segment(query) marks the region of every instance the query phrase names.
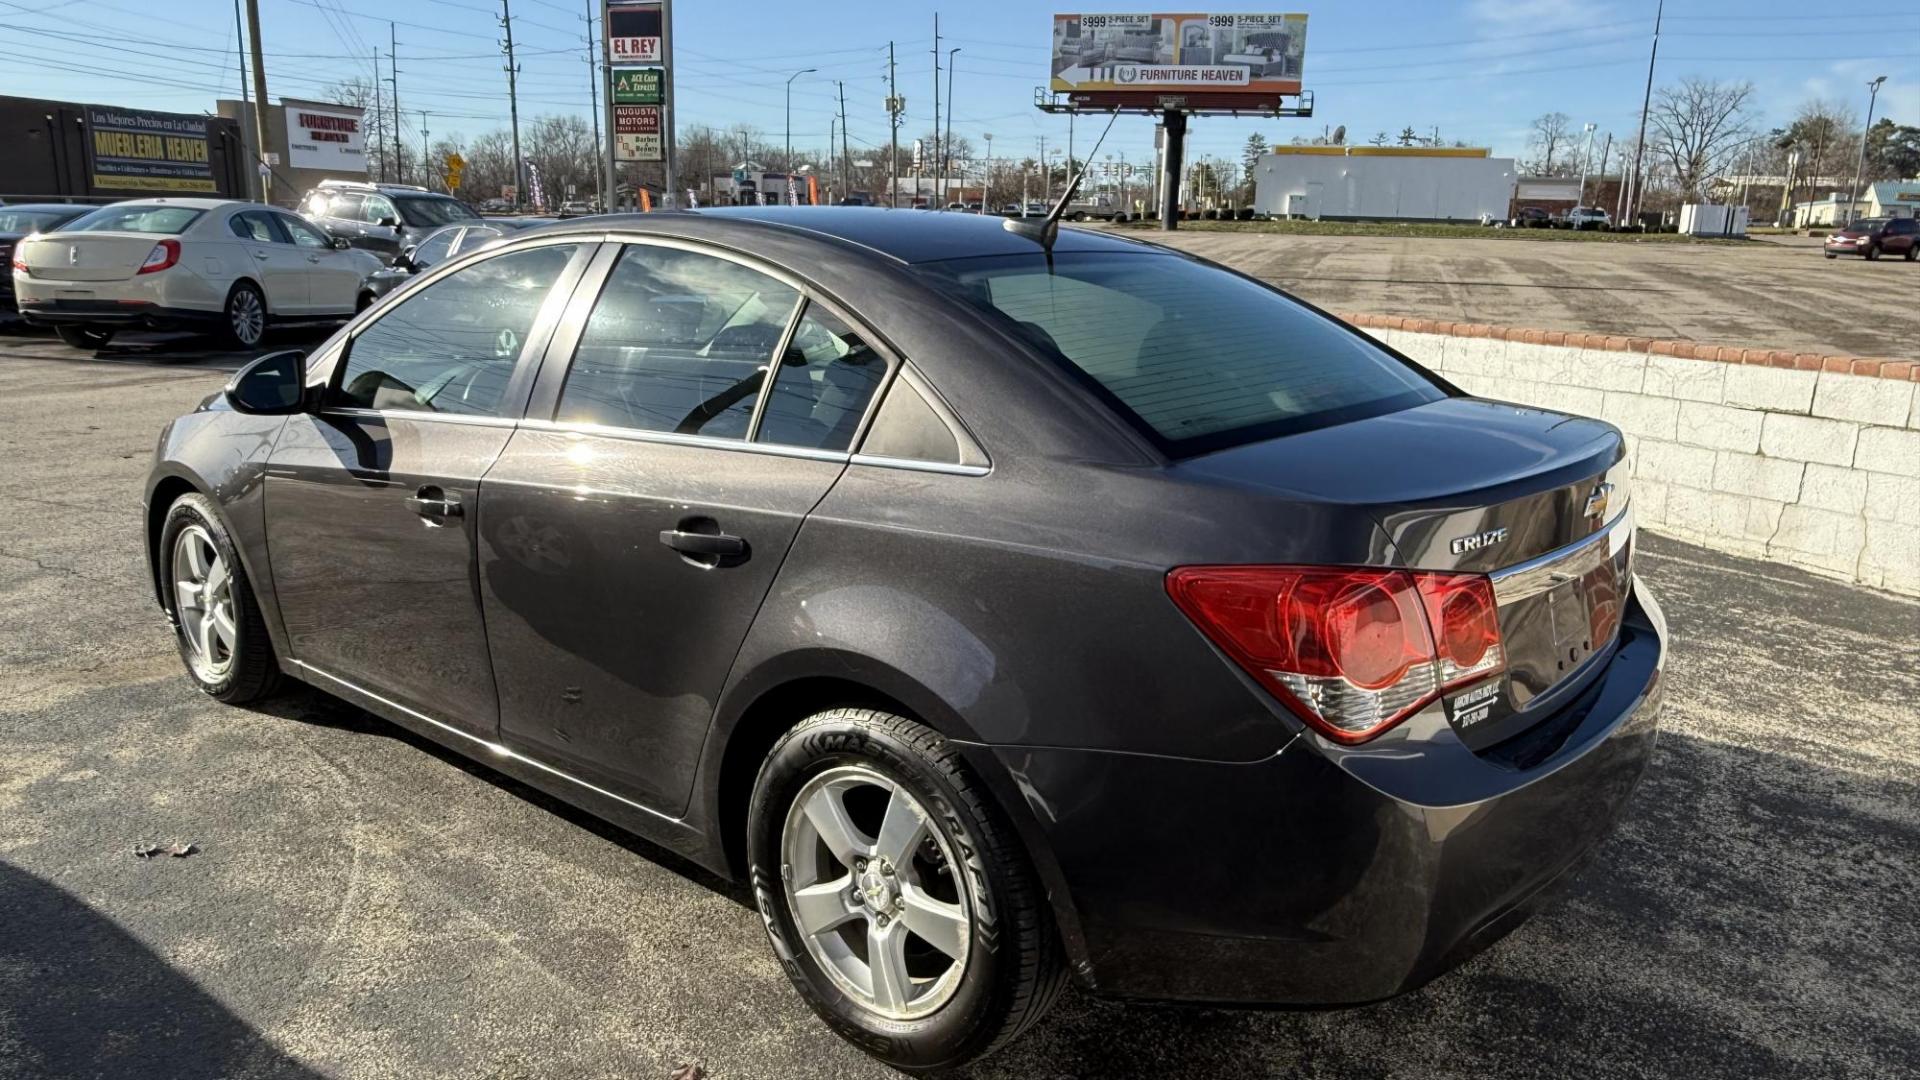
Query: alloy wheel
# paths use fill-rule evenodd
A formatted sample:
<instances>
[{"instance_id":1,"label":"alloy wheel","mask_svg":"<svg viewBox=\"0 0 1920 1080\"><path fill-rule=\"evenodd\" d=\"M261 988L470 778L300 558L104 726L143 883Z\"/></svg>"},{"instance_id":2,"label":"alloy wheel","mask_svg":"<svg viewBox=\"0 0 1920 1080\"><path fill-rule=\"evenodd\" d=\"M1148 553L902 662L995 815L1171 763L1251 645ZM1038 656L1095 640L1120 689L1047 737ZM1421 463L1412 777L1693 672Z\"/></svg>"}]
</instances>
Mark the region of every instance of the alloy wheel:
<instances>
[{"instance_id":1,"label":"alloy wheel","mask_svg":"<svg viewBox=\"0 0 1920 1080\"><path fill-rule=\"evenodd\" d=\"M241 288L234 293L228 304L228 313L234 338L243 345L250 346L257 344L262 337L265 317L262 303L257 293L247 288Z\"/></svg>"},{"instance_id":2,"label":"alloy wheel","mask_svg":"<svg viewBox=\"0 0 1920 1080\"><path fill-rule=\"evenodd\" d=\"M962 982L972 944L972 922L967 887L958 877L951 844L917 799L900 784L872 767L858 764L833 767L808 781L788 810L782 837L784 892L789 911L811 957L841 991L864 1008L888 1020L905 1021L929 1015L950 1001Z\"/></svg>"},{"instance_id":3,"label":"alloy wheel","mask_svg":"<svg viewBox=\"0 0 1920 1080\"><path fill-rule=\"evenodd\" d=\"M175 539L172 556L176 613L180 630L196 675L205 683L219 683L231 671L237 643L237 622L231 570L208 531L198 523L184 527Z\"/></svg>"}]
</instances>

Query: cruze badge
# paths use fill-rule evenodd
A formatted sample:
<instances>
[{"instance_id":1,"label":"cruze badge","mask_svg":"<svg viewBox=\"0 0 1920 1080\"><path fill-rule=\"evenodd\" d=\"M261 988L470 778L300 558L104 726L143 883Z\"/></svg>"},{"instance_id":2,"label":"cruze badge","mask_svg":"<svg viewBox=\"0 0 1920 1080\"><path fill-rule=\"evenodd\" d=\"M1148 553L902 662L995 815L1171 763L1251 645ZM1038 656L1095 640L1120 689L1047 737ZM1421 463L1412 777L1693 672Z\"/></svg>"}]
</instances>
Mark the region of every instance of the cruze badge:
<instances>
[{"instance_id":1,"label":"cruze badge","mask_svg":"<svg viewBox=\"0 0 1920 1080\"><path fill-rule=\"evenodd\" d=\"M1584 516L1589 517L1604 517L1610 500L1611 493L1614 489L1614 485L1604 482L1597 485L1588 498L1585 505Z\"/></svg>"},{"instance_id":2,"label":"cruze badge","mask_svg":"<svg viewBox=\"0 0 1920 1080\"><path fill-rule=\"evenodd\" d=\"M1500 528L1457 538L1451 540L1450 549L1453 554L1459 555L1478 550L1504 542L1508 537L1508 528Z\"/></svg>"}]
</instances>

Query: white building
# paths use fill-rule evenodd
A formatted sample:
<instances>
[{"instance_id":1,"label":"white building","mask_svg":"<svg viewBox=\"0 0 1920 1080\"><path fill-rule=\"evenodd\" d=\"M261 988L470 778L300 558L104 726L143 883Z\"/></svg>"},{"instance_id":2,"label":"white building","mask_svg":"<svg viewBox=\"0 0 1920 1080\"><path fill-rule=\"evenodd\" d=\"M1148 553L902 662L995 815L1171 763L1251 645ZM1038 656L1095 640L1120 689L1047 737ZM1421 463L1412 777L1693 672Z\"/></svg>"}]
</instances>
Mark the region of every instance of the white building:
<instances>
[{"instance_id":1,"label":"white building","mask_svg":"<svg viewBox=\"0 0 1920 1080\"><path fill-rule=\"evenodd\" d=\"M1920 217L1920 180L1875 182L1866 186L1856 218L1875 217ZM1841 191L1823 199L1795 204L1791 210L1790 225L1800 228L1844 224L1849 218L1849 195Z\"/></svg>"},{"instance_id":2,"label":"white building","mask_svg":"<svg viewBox=\"0 0 1920 1080\"><path fill-rule=\"evenodd\" d=\"M1492 158L1486 148L1377 147L1373 146L1288 146L1260 157L1254 168L1255 211L1272 215L1314 219L1478 222L1506 219L1518 176L1515 160Z\"/></svg>"}]
</instances>

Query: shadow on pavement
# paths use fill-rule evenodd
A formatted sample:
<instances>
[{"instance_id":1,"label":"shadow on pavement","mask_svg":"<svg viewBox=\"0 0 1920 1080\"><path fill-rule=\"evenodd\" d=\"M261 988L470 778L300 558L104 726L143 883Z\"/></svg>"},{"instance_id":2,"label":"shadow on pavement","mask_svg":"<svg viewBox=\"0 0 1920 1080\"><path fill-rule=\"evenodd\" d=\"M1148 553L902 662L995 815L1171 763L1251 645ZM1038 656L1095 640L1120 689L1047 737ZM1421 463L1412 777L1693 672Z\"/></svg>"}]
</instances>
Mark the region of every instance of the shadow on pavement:
<instances>
[{"instance_id":1,"label":"shadow on pavement","mask_svg":"<svg viewBox=\"0 0 1920 1080\"><path fill-rule=\"evenodd\" d=\"M253 1029L135 937L73 895L13 865L0 860L0 907L6 929L0 936L0 1076L37 1077L244 1078L319 1078L317 1074L280 1052Z\"/></svg>"}]
</instances>

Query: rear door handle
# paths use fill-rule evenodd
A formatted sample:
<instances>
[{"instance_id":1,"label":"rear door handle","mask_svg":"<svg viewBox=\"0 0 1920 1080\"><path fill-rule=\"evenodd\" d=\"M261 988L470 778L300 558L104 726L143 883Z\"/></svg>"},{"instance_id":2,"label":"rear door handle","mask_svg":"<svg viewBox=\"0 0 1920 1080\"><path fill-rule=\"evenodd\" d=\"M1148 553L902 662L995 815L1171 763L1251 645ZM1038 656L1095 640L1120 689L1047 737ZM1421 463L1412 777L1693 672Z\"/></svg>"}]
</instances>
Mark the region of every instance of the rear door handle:
<instances>
[{"instance_id":1,"label":"rear door handle","mask_svg":"<svg viewBox=\"0 0 1920 1080\"><path fill-rule=\"evenodd\" d=\"M743 538L731 535L692 532L675 529L661 530L659 537L661 543L684 554L718 557L740 556L746 553L747 545Z\"/></svg>"}]
</instances>

